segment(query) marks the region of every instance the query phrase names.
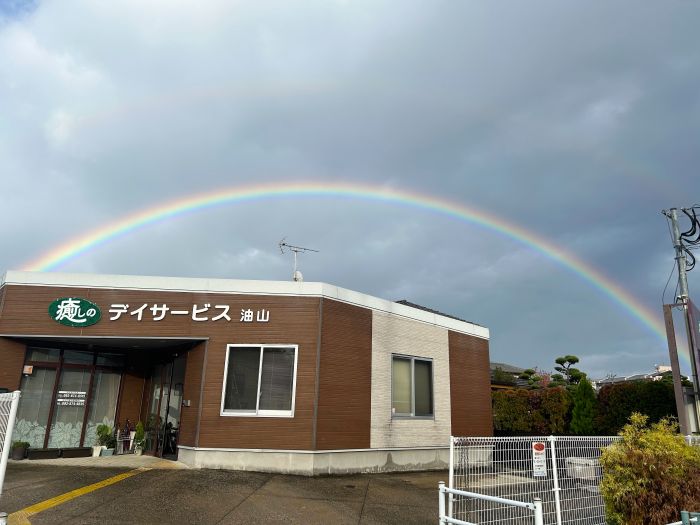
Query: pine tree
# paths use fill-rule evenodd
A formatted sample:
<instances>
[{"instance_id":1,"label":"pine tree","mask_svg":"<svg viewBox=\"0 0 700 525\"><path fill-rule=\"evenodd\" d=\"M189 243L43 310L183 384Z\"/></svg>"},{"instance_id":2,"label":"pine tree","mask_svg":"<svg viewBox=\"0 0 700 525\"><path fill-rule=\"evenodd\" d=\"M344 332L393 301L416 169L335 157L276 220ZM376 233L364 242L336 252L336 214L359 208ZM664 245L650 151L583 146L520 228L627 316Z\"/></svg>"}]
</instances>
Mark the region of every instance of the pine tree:
<instances>
[{"instance_id":1,"label":"pine tree","mask_svg":"<svg viewBox=\"0 0 700 525\"><path fill-rule=\"evenodd\" d=\"M574 403L570 428L572 433L576 435L590 435L594 434L595 401L595 395L591 383L586 378L581 379L574 392Z\"/></svg>"}]
</instances>

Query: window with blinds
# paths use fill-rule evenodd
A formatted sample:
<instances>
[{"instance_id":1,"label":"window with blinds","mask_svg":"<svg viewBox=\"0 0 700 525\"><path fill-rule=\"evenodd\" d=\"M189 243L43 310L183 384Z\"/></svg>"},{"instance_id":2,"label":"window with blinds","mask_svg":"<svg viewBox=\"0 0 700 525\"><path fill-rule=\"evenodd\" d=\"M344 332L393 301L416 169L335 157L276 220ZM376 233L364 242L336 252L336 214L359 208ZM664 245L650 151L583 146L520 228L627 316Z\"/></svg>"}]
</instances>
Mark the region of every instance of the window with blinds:
<instances>
[{"instance_id":1,"label":"window with blinds","mask_svg":"<svg viewBox=\"0 0 700 525\"><path fill-rule=\"evenodd\" d=\"M433 403L433 385L432 360L410 356L392 355L392 417L430 417L434 416Z\"/></svg>"},{"instance_id":2,"label":"window with blinds","mask_svg":"<svg viewBox=\"0 0 700 525\"><path fill-rule=\"evenodd\" d=\"M248 416L289 417L293 416L296 381L297 345L231 345L227 346L227 351L222 398L221 415Z\"/></svg>"}]
</instances>

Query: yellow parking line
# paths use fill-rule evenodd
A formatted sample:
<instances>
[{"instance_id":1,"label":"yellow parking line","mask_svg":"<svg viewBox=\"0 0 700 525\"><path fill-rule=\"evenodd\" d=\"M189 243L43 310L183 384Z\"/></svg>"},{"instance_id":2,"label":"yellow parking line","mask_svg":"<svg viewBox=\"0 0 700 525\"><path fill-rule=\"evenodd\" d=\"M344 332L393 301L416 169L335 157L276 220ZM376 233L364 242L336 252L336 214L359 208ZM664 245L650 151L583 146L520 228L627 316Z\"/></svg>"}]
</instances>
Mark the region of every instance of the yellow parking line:
<instances>
[{"instance_id":1,"label":"yellow parking line","mask_svg":"<svg viewBox=\"0 0 700 525\"><path fill-rule=\"evenodd\" d=\"M76 489L30 506L13 513L8 516L8 525L31 525L29 518L34 515L78 497L113 484L143 472L151 470L151 468L142 467L114 476L93 484Z\"/></svg>"}]
</instances>

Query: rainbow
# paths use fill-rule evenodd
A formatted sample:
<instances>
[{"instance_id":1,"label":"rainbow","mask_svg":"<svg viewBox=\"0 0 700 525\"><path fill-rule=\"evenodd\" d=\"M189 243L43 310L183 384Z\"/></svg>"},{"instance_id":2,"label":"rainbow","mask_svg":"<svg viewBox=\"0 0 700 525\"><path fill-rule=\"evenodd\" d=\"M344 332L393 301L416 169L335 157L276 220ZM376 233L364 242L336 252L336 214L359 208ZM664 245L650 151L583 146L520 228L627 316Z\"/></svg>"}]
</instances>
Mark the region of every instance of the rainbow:
<instances>
[{"instance_id":1,"label":"rainbow","mask_svg":"<svg viewBox=\"0 0 700 525\"><path fill-rule=\"evenodd\" d=\"M493 214L443 198L383 186L357 183L327 182L278 183L231 187L169 201L128 215L73 239L53 249L25 265L23 269L29 271L50 271L100 246L143 227L189 213L225 204L238 203L274 198L291 197L342 197L369 200L381 203L405 205L450 217L466 223L477 225L515 240L565 267L620 306L649 329L661 340L665 342L665 329L660 316L652 312L640 301L601 272L564 249L539 235Z\"/></svg>"}]
</instances>

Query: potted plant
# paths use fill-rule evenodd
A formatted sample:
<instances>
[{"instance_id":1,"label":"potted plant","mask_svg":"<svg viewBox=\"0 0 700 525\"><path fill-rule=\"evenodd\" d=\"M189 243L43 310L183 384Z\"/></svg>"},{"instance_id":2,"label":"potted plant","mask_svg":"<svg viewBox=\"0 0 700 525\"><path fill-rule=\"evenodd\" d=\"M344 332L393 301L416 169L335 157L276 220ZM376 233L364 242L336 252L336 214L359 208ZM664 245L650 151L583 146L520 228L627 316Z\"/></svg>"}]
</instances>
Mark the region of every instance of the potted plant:
<instances>
[{"instance_id":1,"label":"potted plant","mask_svg":"<svg viewBox=\"0 0 700 525\"><path fill-rule=\"evenodd\" d=\"M100 424L97 428L97 437L98 443L101 447L100 454L102 456L106 456L113 455L116 444L116 439L114 436L113 429L108 425L104 424Z\"/></svg>"},{"instance_id":2,"label":"potted plant","mask_svg":"<svg viewBox=\"0 0 700 525\"><path fill-rule=\"evenodd\" d=\"M25 458L28 449L30 445L28 442L22 441L15 441L12 445L12 460L21 460Z\"/></svg>"},{"instance_id":3,"label":"potted plant","mask_svg":"<svg viewBox=\"0 0 700 525\"><path fill-rule=\"evenodd\" d=\"M136 426L134 438L134 454L138 456L142 455L145 442L145 432L143 422L139 421Z\"/></svg>"}]
</instances>

